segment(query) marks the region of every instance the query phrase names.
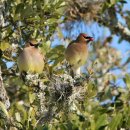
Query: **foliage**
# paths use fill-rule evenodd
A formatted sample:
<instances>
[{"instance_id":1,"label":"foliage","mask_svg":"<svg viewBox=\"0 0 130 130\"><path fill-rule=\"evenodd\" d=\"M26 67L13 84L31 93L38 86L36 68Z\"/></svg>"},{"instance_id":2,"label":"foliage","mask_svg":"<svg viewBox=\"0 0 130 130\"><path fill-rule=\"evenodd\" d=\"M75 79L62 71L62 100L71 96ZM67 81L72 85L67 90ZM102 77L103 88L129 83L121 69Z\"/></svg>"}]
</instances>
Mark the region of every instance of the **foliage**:
<instances>
[{"instance_id":1,"label":"foliage","mask_svg":"<svg viewBox=\"0 0 130 130\"><path fill-rule=\"evenodd\" d=\"M130 88L130 76L127 70L127 66L129 63L129 56L125 63L121 64L123 58L118 50L112 47L110 43L113 39L113 35L116 34L120 36L120 41L125 40L130 41L130 37L129 11L123 12L123 6L128 2L124 0L111 0L103 1L105 0L98 1L92 0L91 2L88 0L65 0L67 1L59 0L2 0L0 3L0 30L1 28L0 37L0 65L1 69L0 76L0 129L11 130L61 130L103 130L130 129L130 98L129 94ZM92 47L89 52L90 61L82 77L78 77L72 78L69 73L69 68L64 58L65 44L62 44L54 46L53 45L55 39L64 43L69 43L69 40L74 38L70 35L73 30L74 21L79 21L83 20L87 22L96 23L103 27L108 27L111 32L110 37L101 37L92 43ZM19 72L17 68L17 58L21 49L29 38L34 38L42 43L40 47L42 51L46 56L46 61L45 68L42 74L31 74L29 72L25 78L25 83L21 80ZM126 26L125 27L120 23L116 15L118 12L126 22ZM120 85L116 84L119 78L123 80L126 87L124 88ZM112 70L119 70L121 73L117 75ZM10 106L8 109L7 105L8 97L10 100ZM65 37L63 32L69 34ZM9 66L7 66L13 63L10 68ZM7 94L5 91L6 88Z\"/></svg>"}]
</instances>

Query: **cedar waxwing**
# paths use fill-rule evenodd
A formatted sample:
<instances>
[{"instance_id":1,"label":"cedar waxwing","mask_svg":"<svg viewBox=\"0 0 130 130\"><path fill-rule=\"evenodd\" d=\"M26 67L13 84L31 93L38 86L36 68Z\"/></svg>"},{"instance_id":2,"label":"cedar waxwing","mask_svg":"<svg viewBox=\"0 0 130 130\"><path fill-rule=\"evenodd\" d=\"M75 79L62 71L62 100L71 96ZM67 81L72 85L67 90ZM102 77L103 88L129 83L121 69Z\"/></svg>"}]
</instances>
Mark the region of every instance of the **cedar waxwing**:
<instances>
[{"instance_id":1,"label":"cedar waxwing","mask_svg":"<svg viewBox=\"0 0 130 130\"><path fill-rule=\"evenodd\" d=\"M26 45L25 47L20 54L18 58L18 67L20 72L27 72L36 73L40 73L38 74L42 73L44 66L44 56L40 51L38 47L39 44L34 40L30 40Z\"/></svg>"},{"instance_id":2,"label":"cedar waxwing","mask_svg":"<svg viewBox=\"0 0 130 130\"><path fill-rule=\"evenodd\" d=\"M79 35L76 40L72 41L68 46L65 52L65 57L69 64L72 68L73 73L72 76L76 75L80 75L80 67L84 65L86 62L88 56L88 52L87 45L90 41L93 41L93 38L83 33L79 34Z\"/></svg>"}]
</instances>

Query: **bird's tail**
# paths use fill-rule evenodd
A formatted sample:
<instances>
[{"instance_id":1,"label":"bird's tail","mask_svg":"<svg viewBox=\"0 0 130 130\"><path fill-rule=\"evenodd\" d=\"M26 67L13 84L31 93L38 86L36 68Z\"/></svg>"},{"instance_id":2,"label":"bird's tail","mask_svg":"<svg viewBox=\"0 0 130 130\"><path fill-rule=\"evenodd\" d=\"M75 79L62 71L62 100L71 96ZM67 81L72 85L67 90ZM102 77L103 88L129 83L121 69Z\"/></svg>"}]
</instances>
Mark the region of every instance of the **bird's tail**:
<instances>
[{"instance_id":1,"label":"bird's tail","mask_svg":"<svg viewBox=\"0 0 130 130\"><path fill-rule=\"evenodd\" d=\"M78 68L73 67L72 65L69 65L67 66L69 74L72 76L73 79L75 76L80 76L81 74L80 67Z\"/></svg>"},{"instance_id":2,"label":"bird's tail","mask_svg":"<svg viewBox=\"0 0 130 130\"><path fill-rule=\"evenodd\" d=\"M70 75L72 76L73 79L75 76L80 76L81 74L80 68L74 68L72 67L70 71Z\"/></svg>"},{"instance_id":3,"label":"bird's tail","mask_svg":"<svg viewBox=\"0 0 130 130\"><path fill-rule=\"evenodd\" d=\"M78 68L72 68L74 76L80 76L81 74L81 72L80 67Z\"/></svg>"}]
</instances>

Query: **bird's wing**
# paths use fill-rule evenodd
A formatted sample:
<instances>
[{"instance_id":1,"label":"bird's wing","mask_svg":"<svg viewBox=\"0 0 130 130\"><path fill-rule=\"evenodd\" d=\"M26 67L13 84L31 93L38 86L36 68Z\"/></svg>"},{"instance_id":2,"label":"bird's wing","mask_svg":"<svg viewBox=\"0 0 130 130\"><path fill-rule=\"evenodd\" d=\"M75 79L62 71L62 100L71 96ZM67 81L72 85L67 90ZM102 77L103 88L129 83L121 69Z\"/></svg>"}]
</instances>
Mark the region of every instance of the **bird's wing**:
<instances>
[{"instance_id":1,"label":"bird's wing","mask_svg":"<svg viewBox=\"0 0 130 130\"><path fill-rule=\"evenodd\" d=\"M74 40L70 42L68 46L68 47L73 44L76 44L77 43L76 40Z\"/></svg>"}]
</instances>

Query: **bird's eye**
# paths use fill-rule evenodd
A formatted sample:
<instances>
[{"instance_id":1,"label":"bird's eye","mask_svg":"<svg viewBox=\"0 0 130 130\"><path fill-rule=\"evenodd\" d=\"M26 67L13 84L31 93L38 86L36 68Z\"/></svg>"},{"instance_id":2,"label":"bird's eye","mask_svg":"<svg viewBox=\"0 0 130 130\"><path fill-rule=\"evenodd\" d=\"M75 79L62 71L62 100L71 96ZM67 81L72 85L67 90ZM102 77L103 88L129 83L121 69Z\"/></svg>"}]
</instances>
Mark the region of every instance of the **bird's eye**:
<instances>
[{"instance_id":1,"label":"bird's eye","mask_svg":"<svg viewBox=\"0 0 130 130\"><path fill-rule=\"evenodd\" d=\"M29 42L30 46L34 46L34 44L33 43L29 41L28 44Z\"/></svg>"}]
</instances>

